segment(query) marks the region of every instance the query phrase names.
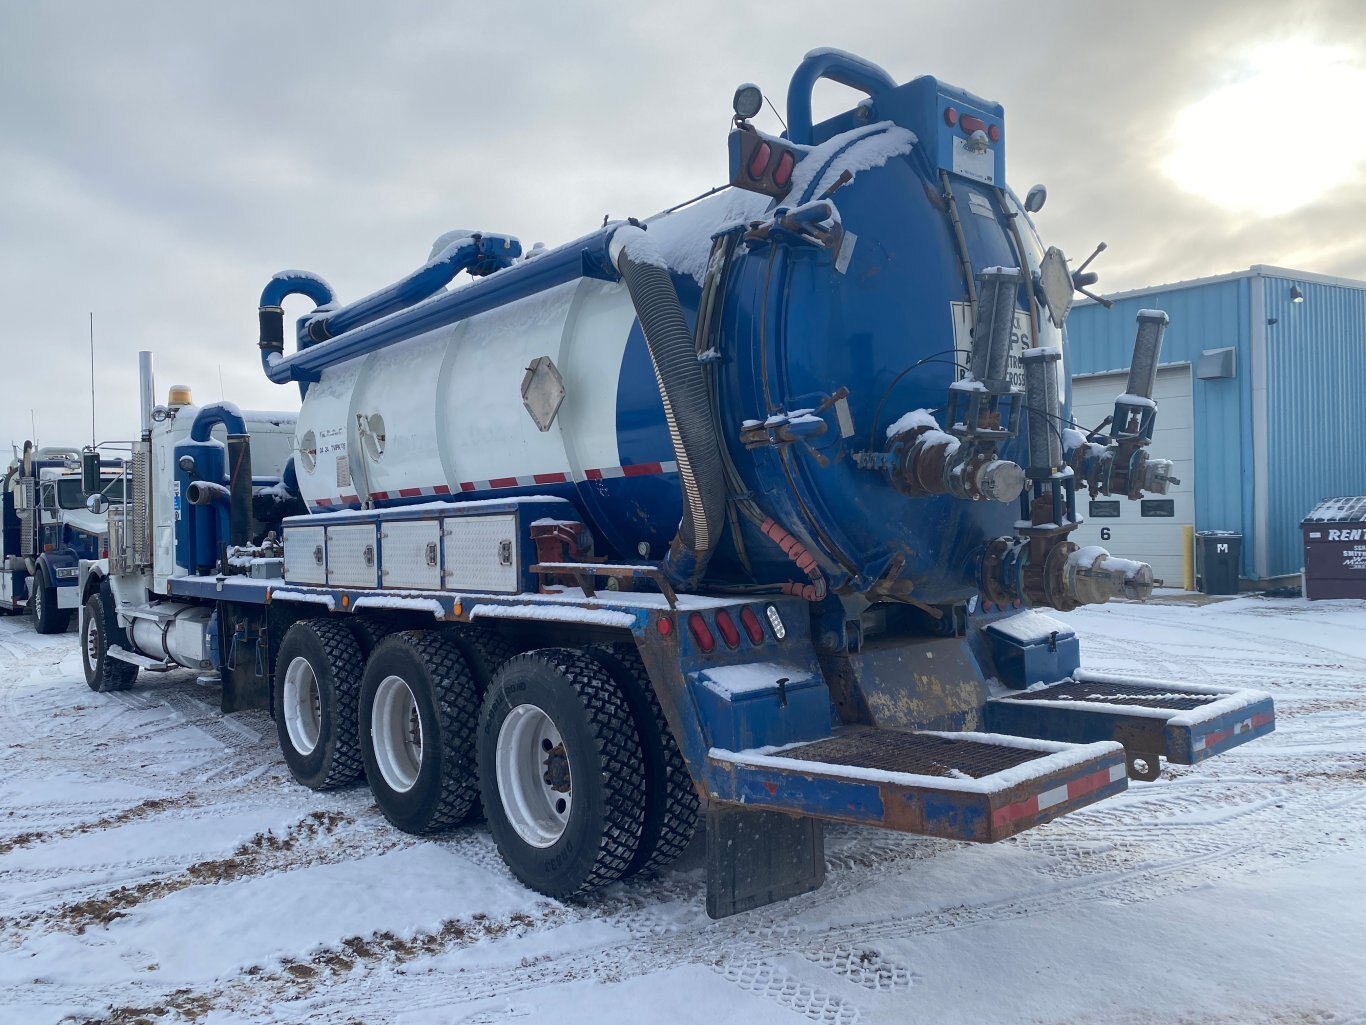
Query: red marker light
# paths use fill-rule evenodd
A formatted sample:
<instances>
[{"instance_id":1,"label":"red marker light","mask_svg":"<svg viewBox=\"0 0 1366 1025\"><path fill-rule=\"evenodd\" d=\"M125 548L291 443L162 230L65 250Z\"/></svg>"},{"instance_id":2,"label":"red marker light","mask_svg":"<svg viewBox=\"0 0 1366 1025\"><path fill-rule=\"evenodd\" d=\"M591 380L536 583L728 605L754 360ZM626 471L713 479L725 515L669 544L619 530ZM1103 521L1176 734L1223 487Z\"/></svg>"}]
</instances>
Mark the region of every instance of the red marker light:
<instances>
[{"instance_id":1,"label":"red marker light","mask_svg":"<svg viewBox=\"0 0 1366 1025\"><path fill-rule=\"evenodd\" d=\"M762 644L764 640L764 633L762 625L752 608L745 606L740 613L741 623L752 642L756 645Z\"/></svg>"},{"instance_id":2,"label":"red marker light","mask_svg":"<svg viewBox=\"0 0 1366 1025\"><path fill-rule=\"evenodd\" d=\"M715 646L715 639L701 613L695 612L689 617L689 628L696 643L704 654L712 652Z\"/></svg>"},{"instance_id":3,"label":"red marker light","mask_svg":"<svg viewBox=\"0 0 1366 1025\"><path fill-rule=\"evenodd\" d=\"M969 135L977 131L984 131L986 128L986 123L979 118L965 114L961 116L960 121L961 126L964 132Z\"/></svg>"},{"instance_id":4,"label":"red marker light","mask_svg":"<svg viewBox=\"0 0 1366 1025\"><path fill-rule=\"evenodd\" d=\"M740 637L738 629L731 615L725 609L716 613L716 625L726 644L732 648L739 647Z\"/></svg>"},{"instance_id":5,"label":"red marker light","mask_svg":"<svg viewBox=\"0 0 1366 1025\"><path fill-rule=\"evenodd\" d=\"M995 124L991 124L987 130L987 137L992 143L999 142L1001 135L1001 130L999 126Z\"/></svg>"},{"instance_id":6,"label":"red marker light","mask_svg":"<svg viewBox=\"0 0 1366 1025\"><path fill-rule=\"evenodd\" d=\"M780 188L787 186L795 166L795 157L791 150L785 150L780 153L773 175L773 182Z\"/></svg>"},{"instance_id":7,"label":"red marker light","mask_svg":"<svg viewBox=\"0 0 1366 1025\"><path fill-rule=\"evenodd\" d=\"M673 627L673 623L668 617L662 617L657 620L657 630L660 635L666 637L672 634Z\"/></svg>"},{"instance_id":8,"label":"red marker light","mask_svg":"<svg viewBox=\"0 0 1366 1025\"><path fill-rule=\"evenodd\" d=\"M953 127L958 123L959 117L958 111L954 107L950 106L945 108L943 114L945 122L948 126Z\"/></svg>"},{"instance_id":9,"label":"red marker light","mask_svg":"<svg viewBox=\"0 0 1366 1025\"><path fill-rule=\"evenodd\" d=\"M756 180L762 178L771 158L771 148L767 142L761 142L754 152L748 166L748 172L750 177Z\"/></svg>"}]
</instances>

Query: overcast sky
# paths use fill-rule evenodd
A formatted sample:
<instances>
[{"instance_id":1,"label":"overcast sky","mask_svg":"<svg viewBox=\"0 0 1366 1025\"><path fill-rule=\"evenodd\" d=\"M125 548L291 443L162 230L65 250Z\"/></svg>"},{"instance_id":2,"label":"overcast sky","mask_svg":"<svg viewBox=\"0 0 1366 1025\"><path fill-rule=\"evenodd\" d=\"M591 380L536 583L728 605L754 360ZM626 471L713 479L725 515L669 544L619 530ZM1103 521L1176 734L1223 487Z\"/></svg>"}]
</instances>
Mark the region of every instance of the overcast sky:
<instances>
[{"instance_id":1,"label":"overcast sky","mask_svg":"<svg viewBox=\"0 0 1366 1025\"><path fill-rule=\"evenodd\" d=\"M1010 132L1006 175L1017 192L1044 181L1051 198L1038 220L1046 239L1079 261L1102 239L1111 247L1095 266L1110 291L1236 270L1261 262L1366 280L1366 2L983 2L585 3L319 2L141 3L0 1L0 445L29 437L31 408L43 443L84 443L90 432L88 314L94 312L99 437L130 436L136 424L136 351L155 351L161 397L170 382L190 383L199 402L226 397L248 407L293 408L298 390L267 383L258 362L255 309L265 279L283 267L316 270L350 301L425 263L432 239L453 227L504 232L552 246L598 226L604 216L646 215L724 181L732 88L753 80L783 109L789 76L808 48L834 45L878 62L901 82L926 72L1005 104ZM857 94L825 82L817 90L817 117L846 108Z\"/></svg>"}]
</instances>

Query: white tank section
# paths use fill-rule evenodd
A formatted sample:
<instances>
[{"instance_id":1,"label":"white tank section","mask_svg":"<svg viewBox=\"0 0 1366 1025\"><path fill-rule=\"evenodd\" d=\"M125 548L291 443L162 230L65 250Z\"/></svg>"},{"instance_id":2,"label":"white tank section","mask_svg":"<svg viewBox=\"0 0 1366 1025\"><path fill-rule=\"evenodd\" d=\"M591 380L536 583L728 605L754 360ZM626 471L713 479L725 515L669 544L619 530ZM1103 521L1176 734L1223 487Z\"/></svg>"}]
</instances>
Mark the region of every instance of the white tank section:
<instances>
[{"instance_id":1,"label":"white tank section","mask_svg":"<svg viewBox=\"0 0 1366 1025\"><path fill-rule=\"evenodd\" d=\"M620 466L616 429L617 388L623 356L635 315L625 285L584 278L322 371L322 379L310 386L297 422L298 478L302 495L312 509L409 494L434 495L486 489L490 480L551 475L581 481L588 469ZM542 432L523 404L521 388L528 367L540 356L551 360L563 381L565 397L548 431Z\"/></svg>"}]
</instances>

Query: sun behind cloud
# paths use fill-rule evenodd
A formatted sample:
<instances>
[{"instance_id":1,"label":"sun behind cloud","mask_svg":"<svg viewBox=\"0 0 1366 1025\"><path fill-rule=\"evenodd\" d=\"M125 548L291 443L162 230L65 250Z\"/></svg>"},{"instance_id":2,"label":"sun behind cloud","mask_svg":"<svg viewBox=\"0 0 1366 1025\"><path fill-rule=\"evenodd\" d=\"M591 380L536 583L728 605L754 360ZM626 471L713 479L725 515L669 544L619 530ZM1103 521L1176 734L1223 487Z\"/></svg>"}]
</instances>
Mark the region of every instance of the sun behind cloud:
<instances>
[{"instance_id":1,"label":"sun behind cloud","mask_svg":"<svg viewBox=\"0 0 1366 1025\"><path fill-rule=\"evenodd\" d=\"M1290 213L1366 174L1366 133L1360 124L1366 104L1366 60L1348 48L1305 42L1282 42L1255 47L1239 62L1229 83L1177 113L1171 132L1172 151L1162 165L1167 176L1183 190L1228 209L1268 217Z\"/></svg>"}]
</instances>

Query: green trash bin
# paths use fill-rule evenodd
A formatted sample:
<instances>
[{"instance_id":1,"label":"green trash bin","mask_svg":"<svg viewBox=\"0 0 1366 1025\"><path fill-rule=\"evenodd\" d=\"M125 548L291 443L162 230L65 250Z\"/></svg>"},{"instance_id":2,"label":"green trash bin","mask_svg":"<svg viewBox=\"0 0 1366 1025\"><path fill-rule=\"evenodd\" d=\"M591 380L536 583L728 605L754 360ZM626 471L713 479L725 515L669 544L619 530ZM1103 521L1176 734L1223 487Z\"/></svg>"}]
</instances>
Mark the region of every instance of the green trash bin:
<instances>
[{"instance_id":1,"label":"green trash bin","mask_svg":"<svg viewBox=\"0 0 1366 1025\"><path fill-rule=\"evenodd\" d=\"M1233 595L1239 593L1240 563L1242 534L1230 531L1197 531L1195 538L1195 578L1197 590L1205 594L1218 595Z\"/></svg>"}]
</instances>

